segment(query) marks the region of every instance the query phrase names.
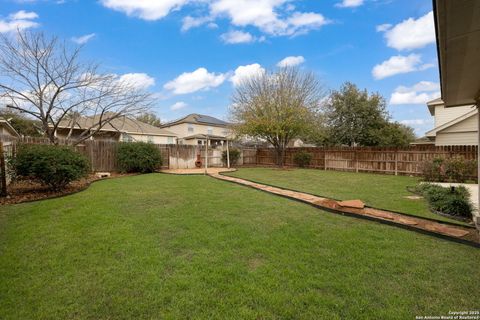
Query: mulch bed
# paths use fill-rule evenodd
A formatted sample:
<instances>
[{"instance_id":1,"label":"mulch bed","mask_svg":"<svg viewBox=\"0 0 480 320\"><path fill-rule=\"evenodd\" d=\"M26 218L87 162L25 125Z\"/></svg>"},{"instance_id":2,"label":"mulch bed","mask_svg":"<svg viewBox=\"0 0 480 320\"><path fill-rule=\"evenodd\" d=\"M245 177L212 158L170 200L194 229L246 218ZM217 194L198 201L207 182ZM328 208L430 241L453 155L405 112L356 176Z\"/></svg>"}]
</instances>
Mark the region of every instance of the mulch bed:
<instances>
[{"instance_id":1,"label":"mulch bed","mask_svg":"<svg viewBox=\"0 0 480 320\"><path fill-rule=\"evenodd\" d=\"M89 187L91 183L95 181L130 175L114 173L111 173L110 178L99 178L92 174L85 178L71 183L65 188L59 191L54 191L36 181L30 180L21 180L13 182L8 186L8 197L0 197L0 205L16 204L24 202L28 202L64 196L81 191Z\"/></svg>"}]
</instances>

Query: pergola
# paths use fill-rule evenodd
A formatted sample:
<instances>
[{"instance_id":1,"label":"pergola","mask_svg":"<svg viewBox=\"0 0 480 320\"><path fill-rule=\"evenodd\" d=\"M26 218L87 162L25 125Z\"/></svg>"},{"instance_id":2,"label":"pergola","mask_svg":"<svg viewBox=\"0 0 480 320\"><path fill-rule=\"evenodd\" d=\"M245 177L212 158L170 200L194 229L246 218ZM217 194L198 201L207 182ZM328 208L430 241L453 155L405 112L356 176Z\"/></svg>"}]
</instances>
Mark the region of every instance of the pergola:
<instances>
[{"instance_id":1,"label":"pergola","mask_svg":"<svg viewBox=\"0 0 480 320\"><path fill-rule=\"evenodd\" d=\"M445 107L454 107L473 104L480 108L480 0L433 0L434 13L441 86L442 99L445 103ZM479 175L479 187L480 185L480 115L478 124L479 140L479 165L478 169ZM477 226L480 225L480 219L477 217Z\"/></svg>"}]
</instances>

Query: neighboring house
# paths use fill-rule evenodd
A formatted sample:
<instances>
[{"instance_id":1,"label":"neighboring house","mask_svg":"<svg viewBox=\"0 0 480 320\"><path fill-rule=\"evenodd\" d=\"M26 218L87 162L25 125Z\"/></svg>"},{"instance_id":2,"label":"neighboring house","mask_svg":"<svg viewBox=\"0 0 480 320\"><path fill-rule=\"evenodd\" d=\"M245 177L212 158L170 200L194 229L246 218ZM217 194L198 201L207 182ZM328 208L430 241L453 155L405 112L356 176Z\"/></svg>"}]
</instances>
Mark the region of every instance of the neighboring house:
<instances>
[{"instance_id":1,"label":"neighboring house","mask_svg":"<svg viewBox=\"0 0 480 320\"><path fill-rule=\"evenodd\" d=\"M478 145L478 133L477 129L478 117L478 111L473 105L450 108L446 108L443 101L439 98L428 102L427 105L431 114L434 118L434 128L426 133L426 137L437 146L456 145Z\"/></svg>"},{"instance_id":2,"label":"neighboring house","mask_svg":"<svg viewBox=\"0 0 480 320\"><path fill-rule=\"evenodd\" d=\"M123 141L121 142L149 142L157 144L176 144L177 135L168 130L150 125L128 117L124 116L114 119L105 124L99 131L92 136L91 140ZM98 127L91 128L93 124L98 123L98 115L91 117L81 117L75 120L75 123L72 127L72 120L62 120L56 132L56 137L65 139L69 136L74 139L82 134L86 129L97 130Z\"/></svg>"},{"instance_id":3,"label":"neighboring house","mask_svg":"<svg viewBox=\"0 0 480 320\"><path fill-rule=\"evenodd\" d=\"M0 117L0 140L8 142L12 139L20 137L19 133L12 127L8 120L2 117Z\"/></svg>"},{"instance_id":4,"label":"neighboring house","mask_svg":"<svg viewBox=\"0 0 480 320\"><path fill-rule=\"evenodd\" d=\"M218 145L223 145L228 140L232 139L232 131L229 129L230 123L224 121L210 116L198 114L190 114L182 118L162 125L162 128L173 132L178 138L178 144L195 145L206 145L207 135L210 142L209 144L213 146Z\"/></svg>"}]
</instances>

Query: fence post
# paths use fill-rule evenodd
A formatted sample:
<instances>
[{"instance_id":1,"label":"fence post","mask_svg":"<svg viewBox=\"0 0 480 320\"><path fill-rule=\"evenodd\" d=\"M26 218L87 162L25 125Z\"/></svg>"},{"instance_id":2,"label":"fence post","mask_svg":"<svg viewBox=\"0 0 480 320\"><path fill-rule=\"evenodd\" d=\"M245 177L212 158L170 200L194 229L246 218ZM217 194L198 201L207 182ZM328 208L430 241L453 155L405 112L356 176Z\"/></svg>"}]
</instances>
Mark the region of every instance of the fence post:
<instances>
[{"instance_id":1,"label":"fence post","mask_svg":"<svg viewBox=\"0 0 480 320\"><path fill-rule=\"evenodd\" d=\"M357 150L355 147L354 152L354 154L355 168L357 174L359 172L358 163L358 157Z\"/></svg>"},{"instance_id":2,"label":"fence post","mask_svg":"<svg viewBox=\"0 0 480 320\"><path fill-rule=\"evenodd\" d=\"M4 197L7 196L7 190L6 171L5 156L4 152L3 143L4 142L0 141L0 163L1 187L0 196Z\"/></svg>"},{"instance_id":3,"label":"fence post","mask_svg":"<svg viewBox=\"0 0 480 320\"><path fill-rule=\"evenodd\" d=\"M394 152L395 160L395 176L399 175L398 174L398 149L395 149L395 154Z\"/></svg>"},{"instance_id":4,"label":"fence post","mask_svg":"<svg viewBox=\"0 0 480 320\"><path fill-rule=\"evenodd\" d=\"M324 147L324 169L326 172L327 168L327 151Z\"/></svg>"}]
</instances>

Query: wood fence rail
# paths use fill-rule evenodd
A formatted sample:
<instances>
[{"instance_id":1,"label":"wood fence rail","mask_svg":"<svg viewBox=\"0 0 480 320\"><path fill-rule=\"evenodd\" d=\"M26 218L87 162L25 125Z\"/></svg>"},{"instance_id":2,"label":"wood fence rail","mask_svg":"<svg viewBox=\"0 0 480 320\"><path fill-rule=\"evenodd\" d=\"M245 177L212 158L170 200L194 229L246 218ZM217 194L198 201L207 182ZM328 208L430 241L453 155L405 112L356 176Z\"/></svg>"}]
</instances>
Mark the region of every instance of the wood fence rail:
<instances>
[{"instance_id":1,"label":"wood fence rail","mask_svg":"<svg viewBox=\"0 0 480 320\"><path fill-rule=\"evenodd\" d=\"M399 175L419 175L423 161L439 158L461 157L468 160L477 159L477 146L446 146L442 147L426 146L413 146L408 148L392 148L360 147L355 148L341 147L288 148L285 153L285 166L295 167L294 156L299 152L308 152L313 156L309 167L324 170L335 170L359 172L369 172ZM100 140L87 140L74 147L77 151L83 154L90 160L92 171L114 171L118 169L116 161L116 153L119 142ZM206 157L204 146L184 145L156 145L162 155L162 168L194 168L198 156L204 164ZM271 166L276 164L276 155L273 148L242 148L238 166ZM10 156L18 143L39 144L49 144L48 139L27 137L19 139L0 136L3 143ZM208 150L208 165L212 167L219 167L225 165L221 159L224 149L220 147ZM67 141L59 141L59 144L65 144Z\"/></svg>"},{"instance_id":2,"label":"wood fence rail","mask_svg":"<svg viewBox=\"0 0 480 320\"><path fill-rule=\"evenodd\" d=\"M331 148L316 147L314 148L288 148L285 153L285 157L284 162L286 166L295 166L294 155L300 152L309 152L312 156L311 164L307 167L325 170L334 170L360 172L371 172L387 174L404 175L419 175L421 172L421 166L425 161L437 158L445 158L460 157L469 160L477 160L477 146L449 146L427 147L414 147L407 148L380 148L368 147L347 148L343 147ZM273 148L261 148L257 150L257 165L265 165L270 166L276 164L276 155Z\"/></svg>"}]
</instances>

